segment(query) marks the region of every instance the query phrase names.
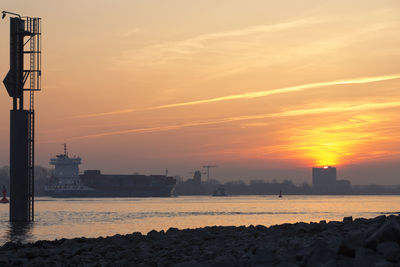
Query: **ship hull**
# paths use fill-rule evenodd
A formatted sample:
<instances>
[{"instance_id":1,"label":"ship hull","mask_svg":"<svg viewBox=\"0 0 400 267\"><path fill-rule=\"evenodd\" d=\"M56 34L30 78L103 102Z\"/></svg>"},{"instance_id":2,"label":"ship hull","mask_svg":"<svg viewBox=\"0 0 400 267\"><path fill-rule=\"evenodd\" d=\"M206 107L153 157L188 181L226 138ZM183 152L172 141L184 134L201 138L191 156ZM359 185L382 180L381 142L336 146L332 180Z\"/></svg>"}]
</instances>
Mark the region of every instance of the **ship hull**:
<instances>
[{"instance_id":1,"label":"ship hull","mask_svg":"<svg viewBox=\"0 0 400 267\"><path fill-rule=\"evenodd\" d=\"M100 170L87 170L74 180L72 184L68 179L59 180L61 179L53 179L53 184L49 184L46 188L45 193L50 196L55 197L60 197L64 198L69 197L169 197L176 185L176 181L173 177L169 177L164 175L139 175L141 174L123 175L101 174ZM66 181L71 183L70 184L66 184Z\"/></svg>"},{"instance_id":2,"label":"ship hull","mask_svg":"<svg viewBox=\"0 0 400 267\"><path fill-rule=\"evenodd\" d=\"M120 190L116 191L112 190L45 190L46 195L53 197L60 198L79 198L94 197L92 198L99 197L134 197L170 197L171 193L175 186L164 186L163 188L159 188L144 190L137 190L133 189L129 190Z\"/></svg>"}]
</instances>

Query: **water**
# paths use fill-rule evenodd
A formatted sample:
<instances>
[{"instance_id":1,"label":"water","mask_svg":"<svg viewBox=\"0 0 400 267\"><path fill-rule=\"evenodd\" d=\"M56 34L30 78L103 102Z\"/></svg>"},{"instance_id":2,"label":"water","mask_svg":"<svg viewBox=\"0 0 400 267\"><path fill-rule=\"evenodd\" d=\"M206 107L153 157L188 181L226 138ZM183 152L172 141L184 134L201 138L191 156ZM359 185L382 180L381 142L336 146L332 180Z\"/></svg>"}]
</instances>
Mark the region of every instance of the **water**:
<instances>
[{"instance_id":1,"label":"water","mask_svg":"<svg viewBox=\"0 0 400 267\"><path fill-rule=\"evenodd\" d=\"M264 225L268 226L276 224L328 220L326 221L339 220L346 216L370 218L385 214L397 214L400 210L400 196L285 196L281 199L276 196L239 196L225 197L191 196L189 197L165 198L106 198L84 199L68 199L36 198L35 209L35 222L30 224L12 224L8 222L8 204L0 204L0 246L8 241L31 242L39 240L52 240L61 238L110 236L116 234L125 234L135 232L140 232L144 234L152 230L166 230L171 227L182 229L218 225Z\"/></svg>"}]
</instances>

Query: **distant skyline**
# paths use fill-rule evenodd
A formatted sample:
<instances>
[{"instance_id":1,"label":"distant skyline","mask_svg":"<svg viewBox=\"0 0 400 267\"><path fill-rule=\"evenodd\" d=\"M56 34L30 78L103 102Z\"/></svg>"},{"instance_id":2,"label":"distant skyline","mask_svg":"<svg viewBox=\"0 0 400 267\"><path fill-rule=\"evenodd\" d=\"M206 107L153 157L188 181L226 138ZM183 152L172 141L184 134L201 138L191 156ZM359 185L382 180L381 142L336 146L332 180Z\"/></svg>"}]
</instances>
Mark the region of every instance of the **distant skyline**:
<instances>
[{"instance_id":1,"label":"distant skyline","mask_svg":"<svg viewBox=\"0 0 400 267\"><path fill-rule=\"evenodd\" d=\"M36 163L48 167L49 157L62 152L62 144L67 142L70 155L79 154L83 158L81 169L100 169L105 173L134 173L157 174L169 169L169 174L190 178L189 172L208 164L220 166L211 170L211 177L224 181L242 179L290 179L297 183L311 180L311 166L336 165L339 179L348 179L354 184L400 184L400 2L396 0L334 1L301 0L267 1L210 0L200 1L171 0L57 1L44 0L39 2L3 0L1 9L26 15L41 17L43 26L43 63L42 92L36 93ZM0 166L9 164L9 112L12 102L1 84L0 102ZM9 67L9 18L0 21L0 81L4 79Z\"/></svg>"}]
</instances>

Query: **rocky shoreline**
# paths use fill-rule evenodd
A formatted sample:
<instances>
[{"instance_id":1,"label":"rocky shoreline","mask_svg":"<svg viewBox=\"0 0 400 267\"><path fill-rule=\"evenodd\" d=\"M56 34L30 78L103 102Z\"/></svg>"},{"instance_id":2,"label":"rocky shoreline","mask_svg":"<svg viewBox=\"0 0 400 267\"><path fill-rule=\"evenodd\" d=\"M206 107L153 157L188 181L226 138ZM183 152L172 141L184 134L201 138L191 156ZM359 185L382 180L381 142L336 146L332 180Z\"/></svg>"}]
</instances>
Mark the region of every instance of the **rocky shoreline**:
<instances>
[{"instance_id":1,"label":"rocky shoreline","mask_svg":"<svg viewBox=\"0 0 400 267\"><path fill-rule=\"evenodd\" d=\"M261 225L255 226L224 227L218 226L180 230L171 228L165 232L150 231L146 236L139 233L124 235L116 235L111 237L63 239L52 241L40 241L30 244L6 243L0 249L0 266L24 265L41 266L175 266L179 267L188 266L192 267L201 266L382 266L400 266L400 216L387 216L383 215L372 219L368 219L347 217L340 222L334 221L330 222L285 224L266 227Z\"/></svg>"}]
</instances>

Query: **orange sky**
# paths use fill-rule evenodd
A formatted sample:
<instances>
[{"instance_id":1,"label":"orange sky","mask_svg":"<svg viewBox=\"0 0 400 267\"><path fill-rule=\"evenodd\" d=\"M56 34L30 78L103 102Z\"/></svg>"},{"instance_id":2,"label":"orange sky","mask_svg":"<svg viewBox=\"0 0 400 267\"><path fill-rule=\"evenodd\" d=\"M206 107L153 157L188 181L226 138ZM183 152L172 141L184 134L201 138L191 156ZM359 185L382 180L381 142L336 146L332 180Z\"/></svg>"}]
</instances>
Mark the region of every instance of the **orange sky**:
<instances>
[{"instance_id":1,"label":"orange sky","mask_svg":"<svg viewBox=\"0 0 400 267\"><path fill-rule=\"evenodd\" d=\"M67 142L72 154L79 154L83 159L82 169L100 169L106 172L130 173L136 171L146 173L162 173L167 167L170 174L188 177L188 172L207 164L219 165L219 169L213 169L214 177L226 180L288 178L298 181L310 181L311 165L337 165L339 176L357 183L399 183L400 71L400 4L398 0L384 1L299 1L237 1L233 0L175 1L152 0L144 1L54 1L46 0L37 2L2 0L2 9L27 15L43 17L43 91L37 94L36 162L46 167L50 156L62 151L62 143ZM11 101L3 86L0 96L0 165L8 164L9 112ZM0 23L0 78L8 72L9 23L7 18Z\"/></svg>"}]
</instances>

